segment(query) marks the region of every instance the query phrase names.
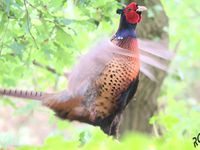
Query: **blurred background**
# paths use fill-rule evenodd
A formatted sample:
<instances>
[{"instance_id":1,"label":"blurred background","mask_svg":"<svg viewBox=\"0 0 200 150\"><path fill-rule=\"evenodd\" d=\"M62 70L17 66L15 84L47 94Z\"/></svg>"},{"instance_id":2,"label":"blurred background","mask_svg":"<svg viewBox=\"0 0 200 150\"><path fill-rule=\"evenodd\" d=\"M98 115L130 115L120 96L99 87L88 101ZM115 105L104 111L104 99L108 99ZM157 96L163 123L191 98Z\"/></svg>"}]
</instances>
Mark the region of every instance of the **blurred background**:
<instances>
[{"instance_id":1,"label":"blurred background","mask_svg":"<svg viewBox=\"0 0 200 150\"><path fill-rule=\"evenodd\" d=\"M155 44L159 44L176 54L169 63L169 71L167 74L163 72L156 70L158 81L157 83L151 81L142 76L139 90L136 97L137 101L131 103L124 114L124 119L120 129L120 143L107 136L98 128L76 122L63 121L55 117L53 112L47 108L43 107L38 102L4 97L0 97L0 148L37 149L64 149L64 147L71 149L142 149L156 150L159 149L195 149L193 137L197 137L200 132L200 46L200 2L196 0L137 0L138 5L145 5L149 10L143 14L143 19L137 28L138 37L144 40L148 40ZM59 91L65 89L67 85L66 73L71 69L76 62L79 55L87 51L87 49L94 41L106 36L110 37L117 31L120 16L116 14L116 9L133 1L127 0L59 0L0 0L0 87L45 91ZM140 92L143 88L146 92Z\"/></svg>"}]
</instances>

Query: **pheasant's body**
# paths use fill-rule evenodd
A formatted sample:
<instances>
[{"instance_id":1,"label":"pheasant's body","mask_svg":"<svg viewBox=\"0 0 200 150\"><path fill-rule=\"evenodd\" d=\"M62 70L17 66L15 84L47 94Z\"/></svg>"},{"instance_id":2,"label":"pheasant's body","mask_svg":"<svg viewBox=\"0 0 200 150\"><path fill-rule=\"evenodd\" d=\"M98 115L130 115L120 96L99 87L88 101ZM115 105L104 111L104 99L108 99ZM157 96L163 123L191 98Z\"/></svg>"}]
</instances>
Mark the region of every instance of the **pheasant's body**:
<instances>
[{"instance_id":1,"label":"pheasant's body","mask_svg":"<svg viewBox=\"0 0 200 150\"><path fill-rule=\"evenodd\" d=\"M137 45L137 40L134 38L127 37L129 38L121 39L122 40L114 39L112 41L113 45L118 45L113 48L113 47L108 48L105 53L108 55L111 55L108 60L105 59L102 63L98 62L97 66L92 63L93 58L96 63L101 56L95 55L95 57L86 55L83 60L88 60L88 57L92 58L90 61L94 68L99 68L95 71L89 64L89 67L86 61L86 66L81 60L77 65L70 76L69 85L68 91L71 91L70 97L63 96L64 100L58 102L57 104L53 99L58 99L59 95L56 95L56 98L51 96L50 97L45 104L52 108L52 109L56 110L58 116L65 118L76 120L76 117L86 122L89 122L93 124L101 124L101 121L120 110L120 111L124 109L130 98L128 99L122 98L123 93L130 92L128 89L131 83L134 83L138 78L139 70L140 66L139 55L139 51ZM70 110L65 108L69 108L69 103L65 103L65 97L67 99L73 99L73 103L76 99L77 102ZM95 72L89 72L92 74L82 74L77 75L77 69L81 72L81 68L86 71L91 69ZM97 52L103 53L103 47ZM120 49L121 51L119 53L119 47L124 48L129 48L127 49ZM124 40L126 44L120 44L124 42ZM77 81L82 77L81 81ZM125 53L122 56L121 52ZM135 90L137 86L135 83ZM98 67L102 65L102 67Z\"/></svg>"},{"instance_id":2,"label":"pheasant's body","mask_svg":"<svg viewBox=\"0 0 200 150\"><path fill-rule=\"evenodd\" d=\"M122 56L124 55L115 54L111 60L106 64L105 68L98 78L97 78L95 82L95 86L97 89L97 95L94 106L92 109L97 118L101 118L102 119L109 116L111 114L117 109L122 106L117 105L119 104L119 99L122 93L126 91L131 83L132 82L138 77L140 65L139 57L139 53L136 39L132 38L126 38L124 39L119 40L115 40L112 42L116 42L117 45L122 47L123 48L129 48L129 50L134 52L135 56L136 57ZM123 41L126 41L125 44L122 45Z\"/></svg>"},{"instance_id":3,"label":"pheasant's body","mask_svg":"<svg viewBox=\"0 0 200 150\"><path fill-rule=\"evenodd\" d=\"M49 107L54 110L59 117L71 120L77 120L100 126L107 134L116 134L116 130L120 116L123 110L135 93L138 85L138 81L140 66L139 50L138 48L135 30L137 23L139 23L141 19L141 12L147 8L143 7L140 7L133 2L123 10L116 11L121 14L120 26L117 32L111 41L107 41L96 45L94 48L81 58L68 77L68 89L62 92L53 94L32 92L0 89L0 95L4 95L41 100L44 105Z\"/></svg>"}]
</instances>

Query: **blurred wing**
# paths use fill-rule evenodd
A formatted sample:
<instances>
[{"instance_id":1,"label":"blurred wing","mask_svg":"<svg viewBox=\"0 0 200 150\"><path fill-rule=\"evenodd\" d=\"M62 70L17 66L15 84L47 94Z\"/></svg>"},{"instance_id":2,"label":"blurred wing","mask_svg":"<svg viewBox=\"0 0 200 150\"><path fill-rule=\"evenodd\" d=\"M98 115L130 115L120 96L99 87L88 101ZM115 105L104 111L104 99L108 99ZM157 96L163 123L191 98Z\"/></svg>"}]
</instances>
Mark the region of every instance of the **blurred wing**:
<instances>
[{"instance_id":1,"label":"blurred wing","mask_svg":"<svg viewBox=\"0 0 200 150\"><path fill-rule=\"evenodd\" d=\"M146 64L147 64L154 67L167 72L168 71L168 67L166 65L166 63L165 65L163 61L163 64L161 61L159 62L160 61L153 58L151 58L151 56L140 55L140 59L142 63L143 65L143 63Z\"/></svg>"},{"instance_id":2,"label":"blurred wing","mask_svg":"<svg viewBox=\"0 0 200 150\"><path fill-rule=\"evenodd\" d=\"M139 40L140 55L141 65L141 69L140 69L143 74L153 81L156 81L156 77L155 70L158 69L163 71L168 72L168 65L171 59L173 58L174 54L168 50L167 49L165 45L158 42L145 40Z\"/></svg>"},{"instance_id":3,"label":"blurred wing","mask_svg":"<svg viewBox=\"0 0 200 150\"><path fill-rule=\"evenodd\" d=\"M147 40L143 40L139 39L138 41L139 45L138 43L140 51L140 52L150 54L156 57L166 60L170 60L174 57L174 53L172 53L172 52L168 50L167 45L167 44L161 41L161 42Z\"/></svg>"},{"instance_id":4,"label":"blurred wing","mask_svg":"<svg viewBox=\"0 0 200 150\"><path fill-rule=\"evenodd\" d=\"M156 78L154 73L150 70L153 70L149 68L146 64L142 63L140 70L141 72L142 73L147 77L153 81L155 81L156 83Z\"/></svg>"},{"instance_id":5,"label":"blurred wing","mask_svg":"<svg viewBox=\"0 0 200 150\"><path fill-rule=\"evenodd\" d=\"M68 90L73 94L71 95L77 95L77 94L81 95L86 92L93 82L102 72L106 65L112 58L115 54L127 56L131 57L138 57L138 55L136 56L136 53L119 47L114 44L107 38L103 39L94 45L86 54L81 57L80 57L79 61L75 66L72 71L68 76L69 82Z\"/></svg>"}]
</instances>

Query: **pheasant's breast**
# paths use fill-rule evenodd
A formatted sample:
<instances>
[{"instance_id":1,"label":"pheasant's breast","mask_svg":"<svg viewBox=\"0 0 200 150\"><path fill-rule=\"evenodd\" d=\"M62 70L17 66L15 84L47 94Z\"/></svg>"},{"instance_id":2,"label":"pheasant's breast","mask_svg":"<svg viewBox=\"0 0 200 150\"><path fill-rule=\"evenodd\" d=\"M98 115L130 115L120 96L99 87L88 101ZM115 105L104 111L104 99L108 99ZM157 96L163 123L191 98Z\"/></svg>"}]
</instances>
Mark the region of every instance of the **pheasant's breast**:
<instances>
[{"instance_id":1,"label":"pheasant's breast","mask_svg":"<svg viewBox=\"0 0 200 150\"><path fill-rule=\"evenodd\" d=\"M98 92L94 105L91 110L94 118L97 119L102 119L108 116L114 111L115 111L118 106L117 105L117 101L121 93L125 91L129 86L132 81L136 78L139 72L139 68L140 66L138 57L132 57L124 56L116 54L112 59L112 60L107 63L105 68L98 78L97 79L95 83Z\"/></svg>"}]
</instances>

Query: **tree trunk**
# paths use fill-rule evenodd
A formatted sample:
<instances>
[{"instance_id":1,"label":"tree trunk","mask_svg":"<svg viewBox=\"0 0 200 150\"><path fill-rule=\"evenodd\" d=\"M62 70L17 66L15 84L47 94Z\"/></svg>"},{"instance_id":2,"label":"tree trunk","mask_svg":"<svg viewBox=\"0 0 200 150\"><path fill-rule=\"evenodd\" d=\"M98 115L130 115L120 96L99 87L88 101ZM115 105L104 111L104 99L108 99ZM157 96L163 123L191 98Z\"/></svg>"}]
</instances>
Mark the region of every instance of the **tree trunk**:
<instances>
[{"instance_id":1,"label":"tree trunk","mask_svg":"<svg viewBox=\"0 0 200 150\"><path fill-rule=\"evenodd\" d=\"M157 98L159 95L161 86L166 75L166 73L160 70L156 69L152 70L155 71L156 75L157 82L152 81L140 73L140 77L139 86L135 96L131 102L130 102L125 111L123 115L123 119L120 128L120 132L122 133L128 130L134 130L142 132L151 133L152 131L152 127L149 123L149 120L157 110ZM138 37L148 39L160 39L161 41L165 41L165 44L160 44L160 42L153 42L154 46L158 48L163 49L167 49L168 37L164 30L168 25L168 21L167 17L159 0L138 0L138 4L146 6L148 9L147 13L145 12L143 13L143 17L142 21L137 27L137 29ZM133 2L130 0L126 2L128 3ZM139 46L140 48L140 43Z\"/></svg>"}]
</instances>

